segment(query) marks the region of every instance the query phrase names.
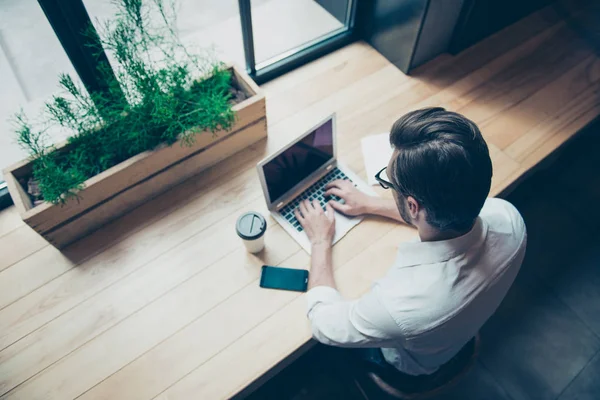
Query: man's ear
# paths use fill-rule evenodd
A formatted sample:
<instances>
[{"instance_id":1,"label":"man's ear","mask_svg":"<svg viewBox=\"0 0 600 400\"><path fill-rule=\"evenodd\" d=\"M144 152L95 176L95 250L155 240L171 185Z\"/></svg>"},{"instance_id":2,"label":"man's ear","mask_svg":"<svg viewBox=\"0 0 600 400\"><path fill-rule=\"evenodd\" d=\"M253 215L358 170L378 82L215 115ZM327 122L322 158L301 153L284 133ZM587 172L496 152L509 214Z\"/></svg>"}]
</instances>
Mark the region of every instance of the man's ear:
<instances>
[{"instance_id":1,"label":"man's ear","mask_svg":"<svg viewBox=\"0 0 600 400\"><path fill-rule=\"evenodd\" d=\"M419 204L414 197L410 196L408 196L406 200L407 201L408 209L409 212L412 220L415 220L420 210L420 206Z\"/></svg>"}]
</instances>

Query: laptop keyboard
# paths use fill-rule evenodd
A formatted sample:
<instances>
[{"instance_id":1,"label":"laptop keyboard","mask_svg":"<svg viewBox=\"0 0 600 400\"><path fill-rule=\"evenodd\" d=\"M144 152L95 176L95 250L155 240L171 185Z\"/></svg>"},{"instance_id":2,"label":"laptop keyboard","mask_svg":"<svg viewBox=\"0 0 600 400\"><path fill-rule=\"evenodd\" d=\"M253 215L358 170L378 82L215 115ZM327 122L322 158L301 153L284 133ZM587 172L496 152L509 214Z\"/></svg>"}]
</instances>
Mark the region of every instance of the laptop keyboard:
<instances>
[{"instance_id":1,"label":"laptop keyboard","mask_svg":"<svg viewBox=\"0 0 600 400\"><path fill-rule=\"evenodd\" d=\"M341 171L337 167L333 169L326 175L311 186L280 210L280 214L299 232L304 230L296 218L294 212L298 207L301 201L308 200L318 200L322 208L325 208L325 204L330 200L338 201L343 203L343 200L336 196L324 196L325 187L329 182L340 179L352 181Z\"/></svg>"}]
</instances>

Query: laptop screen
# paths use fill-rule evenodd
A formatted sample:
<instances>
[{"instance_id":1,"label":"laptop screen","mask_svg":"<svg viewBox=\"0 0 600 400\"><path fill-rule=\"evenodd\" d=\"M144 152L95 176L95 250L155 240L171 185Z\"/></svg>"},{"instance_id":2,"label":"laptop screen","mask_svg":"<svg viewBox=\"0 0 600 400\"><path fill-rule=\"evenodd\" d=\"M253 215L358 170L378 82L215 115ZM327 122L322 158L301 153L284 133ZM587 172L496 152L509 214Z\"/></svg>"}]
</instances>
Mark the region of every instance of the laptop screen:
<instances>
[{"instance_id":1,"label":"laptop screen","mask_svg":"<svg viewBox=\"0 0 600 400\"><path fill-rule=\"evenodd\" d=\"M333 158L333 121L331 118L325 122L289 148L264 165L263 168L266 184L271 202L273 202L278 199L297 184L314 172Z\"/></svg>"}]
</instances>

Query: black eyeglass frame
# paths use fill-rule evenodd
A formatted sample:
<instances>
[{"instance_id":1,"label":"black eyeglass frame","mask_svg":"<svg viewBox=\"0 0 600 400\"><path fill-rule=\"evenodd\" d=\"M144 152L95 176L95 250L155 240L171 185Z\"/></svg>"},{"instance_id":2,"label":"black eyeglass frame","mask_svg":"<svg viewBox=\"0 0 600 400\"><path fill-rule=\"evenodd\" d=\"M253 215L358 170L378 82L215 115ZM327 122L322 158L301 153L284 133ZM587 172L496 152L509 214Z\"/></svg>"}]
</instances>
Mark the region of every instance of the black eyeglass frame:
<instances>
[{"instance_id":1,"label":"black eyeglass frame","mask_svg":"<svg viewBox=\"0 0 600 400\"><path fill-rule=\"evenodd\" d=\"M375 175L375 178L383 189L392 189L396 190L400 192L394 185L394 184L389 181L386 180L381 177L382 172L387 169L387 166L383 168Z\"/></svg>"},{"instance_id":2,"label":"black eyeglass frame","mask_svg":"<svg viewBox=\"0 0 600 400\"><path fill-rule=\"evenodd\" d=\"M416 198L415 196L411 194L406 192L406 191L395 185L391 182L381 177L382 172L387 169L387 166L383 168L375 175L375 178L383 189L392 189L406 197L411 196Z\"/></svg>"}]
</instances>

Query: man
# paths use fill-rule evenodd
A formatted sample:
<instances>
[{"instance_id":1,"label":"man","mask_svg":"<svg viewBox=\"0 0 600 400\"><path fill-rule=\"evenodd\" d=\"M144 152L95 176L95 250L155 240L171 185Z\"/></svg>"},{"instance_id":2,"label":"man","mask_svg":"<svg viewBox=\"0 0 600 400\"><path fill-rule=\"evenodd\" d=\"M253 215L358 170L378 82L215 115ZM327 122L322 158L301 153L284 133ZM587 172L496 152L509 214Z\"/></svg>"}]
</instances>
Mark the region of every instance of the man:
<instances>
[{"instance_id":1,"label":"man","mask_svg":"<svg viewBox=\"0 0 600 400\"><path fill-rule=\"evenodd\" d=\"M345 202L328 202L325 212L317 203L303 202L296 214L312 244L311 269L308 295L308 314L315 339L325 344L347 347L380 348L383 362L410 376L433 374L475 336L480 328L496 309L516 277L525 253L526 233L524 222L516 209L503 199L486 199L491 186L492 166L487 146L477 126L462 115L439 108L429 108L408 113L397 121L391 129L390 140L394 150L387 167L377 177L382 186L392 190L393 199L371 197L359 191L347 180L330 183L327 194L341 197ZM370 291L357 300L346 300L337 292L333 273L331 248L335 230L334 209L347 215L374 214L384 216L411 225L417 229L420 241L400 243L397 258L385 277L375 283Z\"/></svg>"}]
</instances>

